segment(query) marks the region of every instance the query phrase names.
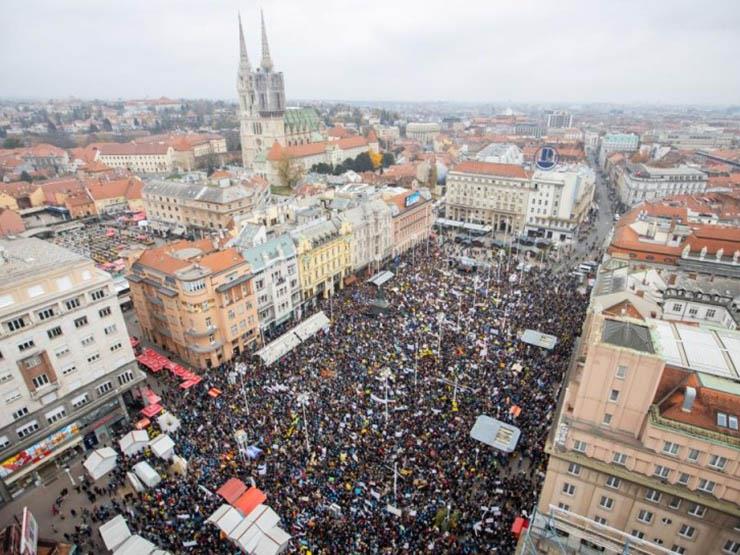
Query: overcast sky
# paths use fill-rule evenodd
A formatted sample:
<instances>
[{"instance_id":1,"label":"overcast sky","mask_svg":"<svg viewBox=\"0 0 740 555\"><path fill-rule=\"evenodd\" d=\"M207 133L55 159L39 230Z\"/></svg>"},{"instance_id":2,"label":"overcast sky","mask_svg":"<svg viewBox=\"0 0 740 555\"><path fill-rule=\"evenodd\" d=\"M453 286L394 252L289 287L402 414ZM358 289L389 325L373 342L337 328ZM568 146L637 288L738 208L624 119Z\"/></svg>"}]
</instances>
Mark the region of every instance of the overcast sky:
<instances>
[{"instance_id":1,"label":"overcast sky","mask_svg":"<svg viewBox=\"0 0 740 555\"><path fill-rule=\"evenodd\" d=\"M259 7L264 7L275 68L284 73L288 99L429 100L508 102L564 101L569 102L740 103L740 1L736 0L371 0L265 0L261 3L231 0L3 0L0 32L0 97L63 97L72 95L84 98L178 97L236 99L235 80L238 57L237 12L241 10L249 53L254 64L259 60Z\"/></svg>"}]
</instances>

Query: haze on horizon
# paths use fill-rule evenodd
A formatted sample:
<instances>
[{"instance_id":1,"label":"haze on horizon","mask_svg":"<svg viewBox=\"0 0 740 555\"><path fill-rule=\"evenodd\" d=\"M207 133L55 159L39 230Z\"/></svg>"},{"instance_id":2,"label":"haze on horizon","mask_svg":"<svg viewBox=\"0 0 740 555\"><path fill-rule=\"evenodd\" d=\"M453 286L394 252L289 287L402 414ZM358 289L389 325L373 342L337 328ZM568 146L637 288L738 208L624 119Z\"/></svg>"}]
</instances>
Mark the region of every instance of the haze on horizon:
<instances>
[{"instance_id":1,"label":"haze on horizon","mask_svg":"<svg viewBox=\"0 0 740 555\"><path fill-rule=\"evenodd\" d=\"M371 4L337 0L265 0L261 5L246 1L226 0L214 3L197 0L134 0L106 3L89 0L6 0L3 31L0 35L0 98L136 98L149 97L236 99L235 83L238 58L237 12L241 10L250 60L259 64L259 7L264 9L271 52L277 71L284 72L287 98L319 99L480 102L592 102L732 105L740 103L740 77L736 56L740 49L740 4L735 0L711 0L701 3L686 0L654 1L522 0L503 2L472 0L455 5L443 0L377 0Z\"/></svg>"}]
</instances>

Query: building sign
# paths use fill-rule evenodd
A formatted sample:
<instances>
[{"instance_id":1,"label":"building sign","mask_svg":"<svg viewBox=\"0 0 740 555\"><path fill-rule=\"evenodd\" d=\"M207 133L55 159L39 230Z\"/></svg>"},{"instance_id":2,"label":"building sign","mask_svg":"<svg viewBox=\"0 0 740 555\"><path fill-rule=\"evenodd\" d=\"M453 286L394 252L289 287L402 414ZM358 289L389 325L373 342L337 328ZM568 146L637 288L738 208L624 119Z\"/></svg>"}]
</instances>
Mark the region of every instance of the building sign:
<instances>
[{"instance_id":1,"label":"building sign","mask_svg":"<svg viewBox=\"0 0 740 555\"><path fill-rule=\"evenodd\" d=\"M74 423L62 428L53 434L35 444L4 460L0 465L0 477L4 478L28 465L43 460L62 444L80 433L80 429L78 423Z\"/></svg>"},{"instance_id":2,"label":"building sign","mask_svg":"<svg viewBox=\"0 0 740 555\"><path fill-rule=\"evenodd\" d=\"M541 170L547 171L552 169L557 165L558 159L558 154L556 149L551 146L543 146L536 152L534 160L536 167Z\"/></svg>"},{"instance_id":3,"label":"building sign","mask_svg":"<svg viewBox=\"0 0 740 555\"><path fill-rule=\"evenodd\" d=\"M24 506L21 533L20 555L36 555L38 546L38 526L36 520L27 507Z\"/></svg>"},{"instance_id":4,"label":"building sign","mask_svg":"<svg viewBox=\"0 0 740 555\"><path fill-rule=\"evenodd\" d=\"M405 207L407 208L412 205L420 201L421 200L420 193L417 191L408 195L405 199Z\"/></svg>"}]
</instances>

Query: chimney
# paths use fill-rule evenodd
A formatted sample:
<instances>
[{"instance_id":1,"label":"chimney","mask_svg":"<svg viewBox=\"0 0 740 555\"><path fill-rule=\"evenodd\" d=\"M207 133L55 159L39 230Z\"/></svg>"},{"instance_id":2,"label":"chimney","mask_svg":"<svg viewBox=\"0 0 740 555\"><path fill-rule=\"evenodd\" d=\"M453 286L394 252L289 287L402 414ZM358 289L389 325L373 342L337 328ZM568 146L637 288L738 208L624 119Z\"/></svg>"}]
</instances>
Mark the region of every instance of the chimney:
<instances>
[{"instance_id":1,"label":"chimney","mask_svg":"<svg viewBox=\"0 0 740 555\"><path fill-rule=\"evenodd\" d=\"M690 413L692 410L696 396L696 390L694 387L686 386L685 391L684 400L682 406L682 412Z\"/></svg>"}]
</instances>

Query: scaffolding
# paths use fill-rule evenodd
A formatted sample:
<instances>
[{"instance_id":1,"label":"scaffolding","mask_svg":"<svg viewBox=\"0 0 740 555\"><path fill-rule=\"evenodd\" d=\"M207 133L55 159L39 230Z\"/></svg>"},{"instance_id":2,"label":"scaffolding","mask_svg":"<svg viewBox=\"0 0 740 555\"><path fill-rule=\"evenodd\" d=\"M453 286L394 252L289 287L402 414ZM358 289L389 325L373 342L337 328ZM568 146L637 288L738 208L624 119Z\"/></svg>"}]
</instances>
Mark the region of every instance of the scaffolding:
<instances>
[{"instance_id":1,"label":"scaffolding","mask_svg":"<svg viewBox=\"0 0 740 555\"><path fill-rule=\"evenodd\" d=\"M548 513L543 513L535 507L529 526L523 534L519 544L518 554L523 555L556 554L568 555L585 554L662 555L671 554L670 550L652 542L644 540L620 530L599 523L586 517L550 504Z\"/></svg>"}]
</instances>

